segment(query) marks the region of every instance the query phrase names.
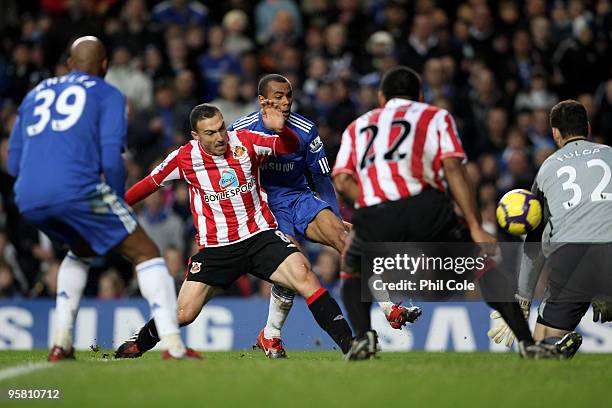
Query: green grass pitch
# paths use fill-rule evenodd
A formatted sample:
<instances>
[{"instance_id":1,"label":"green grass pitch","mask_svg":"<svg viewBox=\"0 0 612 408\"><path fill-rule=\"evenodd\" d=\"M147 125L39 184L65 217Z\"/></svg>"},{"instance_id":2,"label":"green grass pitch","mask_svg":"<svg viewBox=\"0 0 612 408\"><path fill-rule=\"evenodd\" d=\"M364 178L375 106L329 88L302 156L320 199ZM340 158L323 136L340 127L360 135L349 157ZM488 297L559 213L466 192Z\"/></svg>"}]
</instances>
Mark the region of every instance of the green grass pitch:
<instances>
[{"instance_id":1,"label":"green grass pitch","mask_svg":"<svg viewBox=\"0 0 612 408\"><path fill-rule=\"evenodd\" d=\"M206 352L202 361L162 361L159 353L150 353L141 359L117 361L103 358L103 352L78 352L76 362L61 363L16 377L0 380L0 406L7 406L6 392L12 388L60 388L63 394L61 402L17 402L13 406L136 407L302 407L317 408L330 406L337 407L480 407L584 406L595 407L609 406L612 399L612 355L594 354L578 354L572 361L526 361L513 354L475 353L381 353L379 358L363 362L343 362L339 352L290 352L288 360L267 360L260 351ZM34 351L0 351L0 377L7 368L46 360L46 350Z\"/></svg>"}]
</instances>

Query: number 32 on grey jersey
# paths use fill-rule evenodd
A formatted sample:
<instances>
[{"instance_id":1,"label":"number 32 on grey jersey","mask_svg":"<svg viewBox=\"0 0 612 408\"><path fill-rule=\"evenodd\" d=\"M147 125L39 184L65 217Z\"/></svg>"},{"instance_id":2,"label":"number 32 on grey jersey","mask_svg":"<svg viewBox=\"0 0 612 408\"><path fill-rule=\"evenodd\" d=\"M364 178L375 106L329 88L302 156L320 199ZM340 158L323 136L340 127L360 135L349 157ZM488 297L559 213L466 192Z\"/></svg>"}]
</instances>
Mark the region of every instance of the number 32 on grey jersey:
<instances>
[{"instance_id":1,"label":"number 32 on grey jersey","mask_svg":"<svg viewBox=\"0 0 612 408\"><path fill-rule=\"evenodd\" d=\"M543 202L545 219L546 224L542 238L544 254L547 256L564 243L573 242L612 242L612 149L608 146L584 140L576 140L568 143L544 161L538 173L532 190Z\"/></svg>"}]
</instances>

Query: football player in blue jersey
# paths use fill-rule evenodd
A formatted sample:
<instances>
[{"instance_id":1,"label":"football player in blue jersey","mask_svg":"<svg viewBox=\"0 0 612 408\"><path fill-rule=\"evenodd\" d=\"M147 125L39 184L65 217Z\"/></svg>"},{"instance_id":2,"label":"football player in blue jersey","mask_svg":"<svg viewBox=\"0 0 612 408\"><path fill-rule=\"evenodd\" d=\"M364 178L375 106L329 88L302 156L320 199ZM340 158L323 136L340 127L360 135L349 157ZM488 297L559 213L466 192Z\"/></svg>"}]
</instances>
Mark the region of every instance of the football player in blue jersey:
<instances>
[{"instance_id":1,"label":"football player in blue jersey","mask_svg":"<svg viewBox=\"0 0 612 408\"><path fill-rule=\"evenodd\" d=\"M332 247L342 254L350 225L341 219L335 192L330 176L331 169L325 151L323 143L313 122L292 111L293 93L291 84L283 75L270 74L262 77L258 85L258 96L260 104L267 100L272 100L279 106L286 120L286 124L298 136L301 146L297 152L268 160L261 168L261 182L267 193L269 205L277 220L279 229L297 245L296 237L302 237ZM266 327L258 334L257 345L270 358L282 358L287 356L281 341L281 329L292 306L295 292L278 285L273 285ZM229 130L246 129L272 135L274 131L265 127L260 110L240 118L230 125ZM389 304L383 306L383 310L393 310L393 315L386 314L388 319L394 328L401 328L406 322L414 320L415 313L409 309L394 305L390 302L380 302ZM314 191L309 187L307 174L309 174L313 185Z\"/></svg>"},{"instance_id":2,"label":"football player in blue jersey","mask_svg":"<svg viewBox=\"0 0 612 408\"><path fill-rule=\"evenodd\" d=\"M62 261L58 276L56 306L56 327L51 351L48 359L53 362L74 358L73 337L72 332L78 307L86 282L90 257L104 254L114 248L134 263L141 292L148 302L162 338L165 359L189 357L198 358L199 354L186 349L180 337L177 321L176 298L173 281L156 246L138 225L132 210L123 200L125 179L125 172L122 153L126 140L126 101L121 92L103 80L108 64L105 47L96 37L86 36L73 42L68 63L72 71L64 76L46 79L29 92L22 102L10 137L8 166L10 174L17 179L14 187L16 204L26 220L51 237L67 244L70 250Z\"/></svg>"}]
</instances>

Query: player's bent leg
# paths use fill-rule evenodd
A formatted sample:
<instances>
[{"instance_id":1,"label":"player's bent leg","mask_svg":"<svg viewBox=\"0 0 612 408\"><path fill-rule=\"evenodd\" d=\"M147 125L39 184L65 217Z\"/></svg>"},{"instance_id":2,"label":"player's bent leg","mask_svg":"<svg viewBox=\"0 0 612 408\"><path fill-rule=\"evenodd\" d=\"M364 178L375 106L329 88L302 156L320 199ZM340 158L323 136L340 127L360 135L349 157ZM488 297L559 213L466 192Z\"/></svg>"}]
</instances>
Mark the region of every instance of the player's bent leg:
<instances>
[{"instance_id":1,"label":"player's bent leg","mask_svg":"<svg viewBox=\"0 0 612 408\"><path fill-rule=\"evenodd\" d=\"M582 318L587 311L590 305L588 302L571 302L555 301L553 297L549 297L541 303L538 313L538 317L534 333L534 338L539 342L543 344L554 345L559 351L563 358L568 359L572 358L578 351L582 343L582 336L574 331Z\"/></svg>"},{"instance_id":2,"label":"player's bent leg","mask_svg":"<svg viewBox=\"0 0 612 408\"><path fill-rule=\"evenodd\" d=\"M180 288L178 299L178 321L180 326L185 326L191 323L196 319L204 305L217 294L221 292L222 289L199 282L185 280ZM126 341L115 351L115 358L137 358L153 348L160 340L154 319L151 319L143 326L137 334ZM186 357L193 358L201 358L192 350L187 347Z\"/></svg>"},{"instance_id":3,"label":"player's bent leg","mask_svg":"<svg viewBox=\"0 0 612 408\"><path fill-rule=\"evenodd\" d=\"M296 292L280 285L274 284L271 291L269 306L269 310L265 327L260 332L257 337L256 346L263 351L268 358L286 358L287 356L281 338L281 330L292 307ZM288 234L283 235L301 251L301 247L298 241L292 236Z\"/></svg>"},{"instance_id":4,"label":"player's bent leg","mask_svg":"<svg viewBox=\"0 0 612 408\"><path fill-rule=\"evenodd\" d=\"M322 209L308 225L305 230L305 234L307 238L313 241L318 242L336 249L339 253L343 252L347 235L348 234L344 225L340 219L329 209Z\"/></svg>"},{"instance_id":5,"label":"player's bent leg","mask_svg":"<svg viewBox=\"0 0 612 408\"><path fill-rule=\"evenodd\" d=\"M269 306L269 310L266 325L260 332L256 341L256 346L263 351L268 358L274 359L287 357L281 338L281 330L292 307L295 295L295 291L289 289L277 284L274 284L271 291Z\"/></svg>"},{"instance_id":6,"label":"player's bent leg","mask_svg":"<svg viewBox=\"0 0 612 408\"><path fill-rule=\"evenodd\" d=\"M338 304L329 294L326 289L321 287L317 277L311 269L308 260L300 253L296 252L288 256L270 276L272 281L295 290L304 297L310 310L320 327L325 330L339 347L348 359L363 359L368 358L375 353L375 340L372 336L353 342L351 330L342 313Z\"/></svg>"},{"instance_id":7,"label":"player's bent leg","mask_svg":"<svg viewBox=\"0 0 612 408\"><path fill-rule=\"evenodd\" d=\"M279 352L273 354L285 356L285 352L282 346L282 342L274 340L281 338L281 330L292 307L295 295L295 291L287 288L280 285L274 284L271 291L268 315L266 325L258 337L257 344L260 348L264 349L265 343L269 343L271 348L274 342L273 349ZM295 245L298 250L301 251L301 247L298 241L292 236L285 234L286 238Z\"/></svg>"},{"instance_id":8,"label":"player's bent leg","mask_svg":"<svg viewBox=\"0 0 612 408\"><path fill-rule=\"evenodd\" d=\"M347 315L356 336L361 337L367 332L371 330L371 318L370 311L372 302L362 302L361 295L361 279L360 275L361 257L361 241L355 237L355 233L353 232L347 236L345 253L342 259L341 268L341 277L342 281L341 292L342 300L347 311Z\"/></svg>"},{"instance_id":9,"label":"player's bent leg","mask_svg":"<svg viewBox=\"0 0 612 408\"><path fill-rule=\"evenodd\" d=\"M54 362L66 359L74 359L73 340L73 328L79 305L87 280L90 258L79 258L70 250L62 262L59 268L57 280L56 313L56 325L53 342L53 346L48 357L49 361Z\"/></svg>"},{"instance_id":10,"label":"player's bent leg","mask_svg":"<svg viewBox=\"0 0 612 408\"><path fill-rule=\"evenodd\" d=\"M186 349L180 337L177 319L177 308L176 297L173 280L169 273L164 260L160 255L159 250L139 225L135 230L118 245L117 249L134 263L138 282L142 294L149 304L157 330L162 341L162 348L175 358L180 358L185 355Z\"/></svg>"},{"instance_id":11,"label":"player's bent leg","mask_svg":"<svg viewBox=\"0 0 612 408\"><path fill-rule=\"evenodd\" d=\"M533 337L536 342L544 342L552 344L560 339L570 332L570 330L557 329L552 327L547 326L544 324L537 322L534 329L534 333Z\"/></svg>"},{"instance_id":12,"label":"player's bent leg","mask_svg":"<svg viewBox=\"0 0 612 408\"><path fill-rule=\"evenodd\" d=\"M191 324L197 317L200 313L204 305L208 303L212 298L222 292L224 289L214 286L208 285L202 282L185 280L182 285L178 297L178 322L181 327Z\"/></svg>"}]
</instances>

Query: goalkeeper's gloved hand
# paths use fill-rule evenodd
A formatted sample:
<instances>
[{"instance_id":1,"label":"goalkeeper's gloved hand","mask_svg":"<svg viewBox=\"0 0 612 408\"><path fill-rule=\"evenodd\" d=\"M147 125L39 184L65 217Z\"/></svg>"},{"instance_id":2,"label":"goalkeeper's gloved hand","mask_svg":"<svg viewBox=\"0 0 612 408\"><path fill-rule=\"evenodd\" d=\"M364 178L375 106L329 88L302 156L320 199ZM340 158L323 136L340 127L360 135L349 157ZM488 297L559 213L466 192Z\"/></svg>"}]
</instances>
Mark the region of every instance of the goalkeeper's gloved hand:
<instances>
[{"instance_id":1,"label":"goalkeeper's gloved hand","mask_svg":"<svg viewBox=\"0 0 612 408\"><path fill-rule=\"evenodd\" d=\"M505 340L506 347L512 347L515 337L513 332L504 320L499 312L494 310L490 315L491 319L493 319L495 323L493 327L487 332L488 337L498 344ZM522 310L526 320L529 318L531 301L517 294L515 296Z\"/></svg>"},{"instance_id":2,"label":"goalkeeper's gloved hand","mask_svg":"<svg viewBox=\"0 0 612 408\"><path fill-rule=\"evenodd\" d=\"M605 296L600 296L593 298L592 302L593 314L593 322L601 321L601 323L612 321L612 298Z\"/></svg>"}]
</instances>

